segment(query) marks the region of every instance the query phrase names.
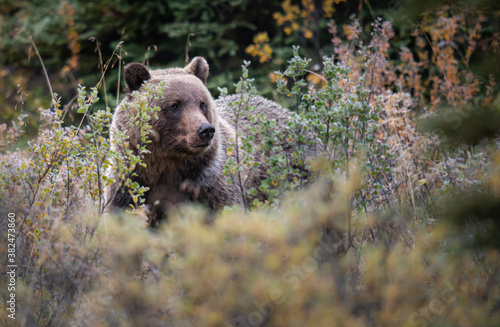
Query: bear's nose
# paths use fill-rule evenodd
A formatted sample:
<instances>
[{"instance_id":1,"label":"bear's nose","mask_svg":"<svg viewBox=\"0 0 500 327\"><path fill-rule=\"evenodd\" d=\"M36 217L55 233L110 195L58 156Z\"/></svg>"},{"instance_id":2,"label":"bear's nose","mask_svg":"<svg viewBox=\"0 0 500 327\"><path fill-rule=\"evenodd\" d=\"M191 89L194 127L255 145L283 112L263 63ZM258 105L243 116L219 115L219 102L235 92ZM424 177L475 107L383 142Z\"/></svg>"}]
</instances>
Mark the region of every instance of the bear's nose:
<instances>
[{"instance_id":1,"label":"bear's nose","mask_svg":"<svg viewBox=\"0 0 500 327\"><path fill-rule=\"evenodd\" d=\"M198 130L197 132L201 140L206 141L210 141L213 137L215 132L215 128L210 124L202 124Z\"/></svg>"}]
</instances>

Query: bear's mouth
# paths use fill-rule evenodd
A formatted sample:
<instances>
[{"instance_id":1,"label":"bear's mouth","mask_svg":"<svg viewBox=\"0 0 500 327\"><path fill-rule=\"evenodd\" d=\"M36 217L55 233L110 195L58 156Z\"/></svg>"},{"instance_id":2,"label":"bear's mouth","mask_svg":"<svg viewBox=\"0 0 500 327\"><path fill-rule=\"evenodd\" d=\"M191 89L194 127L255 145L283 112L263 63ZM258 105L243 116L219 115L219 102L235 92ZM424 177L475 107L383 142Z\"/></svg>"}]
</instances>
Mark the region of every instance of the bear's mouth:
<instances>
[{"instance_id":1,"label":"bear's mouth","mask_svg":"<svg viewBox=\"0 0 500 327\"><path fill-rule=\"evenodd\" d=\"M208 147L211 144L209 143L202 143L200 144L192 145L193 148L195 148L199 149Z\"/></svg>"},{"instance_id":2,"label":"bear's mouth","mask_svg":"<svg viewBox=\"0 0 500 327\"><path fill-rule=\"evenodd\" d=\"M212 143L211 140L203 140L197 137L192 137L194 138L187 138L186 143L187 148L191 151L196 153L200 153L205 151L210 145Z\"/></svg>"},{"instance_id":3,"label":"bear's mouth","mask_svg":"<svg viewBox=\"0 0 500 327\"><path fill-rule=\"evenodd\" d=\"M195 151L198 152L198 151L202 151L209 147L211 142L194 142L190 144L188 143L189 148L190 148Z\"/></svg>"}]
</instances>

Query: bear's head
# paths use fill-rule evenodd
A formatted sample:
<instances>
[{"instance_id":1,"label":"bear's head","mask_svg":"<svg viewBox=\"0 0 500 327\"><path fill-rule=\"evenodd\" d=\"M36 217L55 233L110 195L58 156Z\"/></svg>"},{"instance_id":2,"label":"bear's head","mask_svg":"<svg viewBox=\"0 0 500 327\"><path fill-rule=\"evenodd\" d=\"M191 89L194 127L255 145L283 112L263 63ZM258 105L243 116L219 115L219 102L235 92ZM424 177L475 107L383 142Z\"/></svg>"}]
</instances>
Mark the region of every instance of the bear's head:
<instances>
[{"instance_id":1,"label":"bear's head","mask_svg":"<svg viewBox=\"0 0 500 327\"><path fill-rule=\"evenodd\" d=\"M219 124L217 110L213 99L206 86L209 68L205 59L201 57L195 57L185 68L172 68L160 70L149 70L143 65L139 63L129 63L124 70L124 77L128 88L126 101L131 101L133 97L145 90L144 83L158 84L164 80L165 86L163 95L160 99L152 101L149 105L161 107L158 113L158 119L151 119L152 131L150 137L152 141L151 147L154 151L156 156L166 155L170 158L184 158L188 156L195 156L215 151L218 143L219 131Z\"/></svg>"}]
</instances>

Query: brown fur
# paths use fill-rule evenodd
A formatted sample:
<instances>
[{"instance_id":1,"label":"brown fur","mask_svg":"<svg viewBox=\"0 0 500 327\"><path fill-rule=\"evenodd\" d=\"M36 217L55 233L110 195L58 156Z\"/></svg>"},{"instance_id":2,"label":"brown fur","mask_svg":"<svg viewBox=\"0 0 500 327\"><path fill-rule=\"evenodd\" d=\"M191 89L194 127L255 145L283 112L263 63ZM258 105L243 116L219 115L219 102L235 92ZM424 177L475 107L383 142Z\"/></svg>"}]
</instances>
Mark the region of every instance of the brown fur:
<instances>
[{"instance_id":1,"label":"brown fur","mask_svg":"<svg viewBox=\"0 0 500 327\"><path fill-rule=\"evenodd\" d=\"M169 206L188 201L199 201L216 210L226 206L243 204L241 194L236 184L228 184L222 173L227 159L228 140L235 137L233 120L234 114L228 103L235 100L235 96L224 97L214 101L205 85L208 75L208 65L204 58L196 57L184 68L175 68L149 71L143 65L135 63L126 66L124 74L128 89L126 97L115 111L111 128L111 139L116 131L124 131L130 136L131 150L138 142L137 132L129 128L129 113L121 109L126 103L132 101L134 95L131 91L143 92L143 81L155 84L165 80L166 86L164 93L164 97L150 104L161 108L157 119L151 119L152 132L149 137L152 141L148 148L152 152L144 156L145 168L139 166L136 170L138 183L150 188L145 197L147 203L159 217L168 211ZM266 118L273 118L287 123L290 113L275 103L260 97L252 97L249 104L257 107L258 112L265 113ZM131 205L131 199L127 192L121 189L119 180L105 190L105 200L110 210ZM202 126L211 126L215 129L212 140L202 140L198 132ZM258 187L263 177L258 171L248 187ZM123 153L123 149L113 144L113 150ZM249 119L242 119L241 124L250 124Z\"/></svg>"}]
</instances>

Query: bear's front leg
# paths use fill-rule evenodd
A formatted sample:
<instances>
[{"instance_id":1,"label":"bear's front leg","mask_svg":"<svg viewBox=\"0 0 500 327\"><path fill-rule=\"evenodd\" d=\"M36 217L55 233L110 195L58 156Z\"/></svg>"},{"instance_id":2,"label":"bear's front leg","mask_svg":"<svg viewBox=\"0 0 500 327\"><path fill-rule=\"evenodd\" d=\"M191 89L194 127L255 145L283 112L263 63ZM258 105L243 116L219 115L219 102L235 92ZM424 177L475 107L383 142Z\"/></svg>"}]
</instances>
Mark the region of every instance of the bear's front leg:
<instances>
[{"instance_id":1,"label":"bear's front leg","mask_svg":"<svg viewBox=\"0 0 500 327\"><path fill-rule=\"evenodd\" d=\"M127 188L123 186L121 182L115 182L110 185L104 190L104 211L115 211L121 208L127 207L133 204L133 200Z\"/></svg>"}]
</instances>

